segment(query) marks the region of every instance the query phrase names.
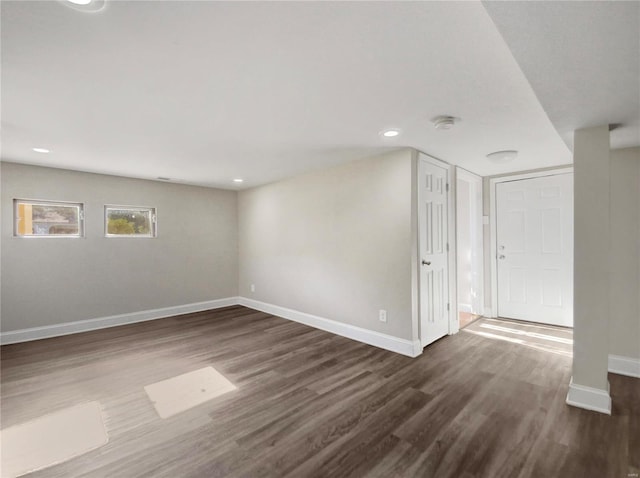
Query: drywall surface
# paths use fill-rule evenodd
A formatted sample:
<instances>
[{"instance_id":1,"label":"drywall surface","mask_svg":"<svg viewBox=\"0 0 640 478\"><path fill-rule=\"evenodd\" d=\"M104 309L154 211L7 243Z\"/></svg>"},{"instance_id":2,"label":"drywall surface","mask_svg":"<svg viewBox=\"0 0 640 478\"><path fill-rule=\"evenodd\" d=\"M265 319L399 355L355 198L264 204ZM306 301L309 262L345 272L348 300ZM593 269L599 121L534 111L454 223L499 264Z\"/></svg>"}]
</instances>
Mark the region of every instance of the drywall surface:
<instances>
[{"instance_id":1,"label":"drywall surface","mask_svg":"<svg viewBox=\"0 0 640 478\"><path fill-rule=\"evenodd\" d=\"M239 193L239 291L241 296L406 339L412 339L412 246L412 151L405 150L351 163L248 190ZM379 321L379 309L387 310L387 323Z\"/></svg>"},{"instance_id":2,"label":"drywall surface","mask_svg":"<svg viewBox=\"0 0 640 478\"><path fill-rule=\"evenodd\" d=\"M237 192L23 165L2 162L2 246L1 250L2 282L2 332L194 303L237 295ZM84 202L85 206L85 238L13 238L13 198ZM105 238L104 204L157 207L158 238Z\"/></svg>"},{"instance_id":3,"label":"drywall surface","mask_svg":"<svg viewBox=\"0 0 640 478\"><path fill-rule=\"evenodd\" d=\"M640 359L640 147L610 151L611 163L610 176L611 192L611 213L610 217L611 233L611 294L609 350L610 354Z\"/></svg>"},{"instance_id":4,"label":"drywall surface","mask_svg":"<svg viewBox=\"0 0 640 478\"><path fill-rule=\"evenodd\" d=\"M473 285L472 274L473 270L472 265L472 243L470 199L470 187L469 183L458 179L456 183L456 221L457 285L458 307L460 311L471 312L472 308L472 293Z\"/></svg>"},{"instance_id":5,"label":"drywall surface","mask_svg":"<svg viewBox=\"0 0 640 478\"><path fill-rule=\"evenodd\" d=\"M607 378L609 345L610 291L610 257L611 237L609 225L610 207L610 179L609 130L608 125L576 130L574 134L574 310L573 383L608 392Z\"/></svg>"}]
</instances>

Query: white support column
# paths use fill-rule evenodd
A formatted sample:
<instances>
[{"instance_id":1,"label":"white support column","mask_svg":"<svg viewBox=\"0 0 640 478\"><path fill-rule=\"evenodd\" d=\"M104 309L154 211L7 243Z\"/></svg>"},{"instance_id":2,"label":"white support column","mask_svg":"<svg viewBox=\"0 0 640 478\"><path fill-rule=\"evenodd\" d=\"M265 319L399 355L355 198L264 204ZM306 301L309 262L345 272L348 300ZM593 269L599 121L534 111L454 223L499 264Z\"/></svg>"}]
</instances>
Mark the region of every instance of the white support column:
<instances>
[{"instance_id":1,"label":"white support column","mask_svg":"<svg viewBox=\"0 0 640 478\"><path fill-rule=\"evenodd\" d=\"M607 378L608 365L610 298L610 229L609 225L610 209L610 188L609 129L607 125L574 131L574 324L573 375L566 401L571 405L608 414L612 412Z\"/></svg>"}]
</instances>

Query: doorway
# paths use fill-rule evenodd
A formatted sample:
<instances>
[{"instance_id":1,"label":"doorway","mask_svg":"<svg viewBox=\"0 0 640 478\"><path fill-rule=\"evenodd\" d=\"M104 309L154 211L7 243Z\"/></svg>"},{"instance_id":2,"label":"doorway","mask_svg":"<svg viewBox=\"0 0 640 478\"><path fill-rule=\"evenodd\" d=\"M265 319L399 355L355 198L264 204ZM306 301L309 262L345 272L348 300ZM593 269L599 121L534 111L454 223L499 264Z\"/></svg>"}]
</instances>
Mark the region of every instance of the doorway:
<instances>
[{"instance_id":1,"label":"doorway","mask_svg":"<svg viewBox=\"0 0 640 478\"><path fill-rule=\"evenodd\" d=\"M459 167L456 170L456 258L457 304L459 328L464 328L483 314L484 307L483 240L482 193L482 178Z\"/></svg>"},{"instance_id":2,"label":"doorway","mask_svg":"<svg viewBox=\"0 0 640 478\"><path fill-rule=\"evenodd\" d=\"M548 172L543 177L505 178L495 184L494 235L495 241L492 248L495 276L495 301L498 317L571 327L573 325L573 172L558 173Z\"/></svg>"}]
</instances>

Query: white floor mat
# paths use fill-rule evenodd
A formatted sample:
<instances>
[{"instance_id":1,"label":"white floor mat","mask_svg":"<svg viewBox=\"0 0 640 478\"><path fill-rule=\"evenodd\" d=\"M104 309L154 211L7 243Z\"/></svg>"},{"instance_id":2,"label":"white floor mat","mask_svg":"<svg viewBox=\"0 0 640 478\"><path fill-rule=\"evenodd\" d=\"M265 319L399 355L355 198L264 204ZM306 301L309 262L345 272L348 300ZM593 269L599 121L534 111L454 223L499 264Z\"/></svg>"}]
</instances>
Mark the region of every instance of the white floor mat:
<instances>
[{"instance_id":1,"label":"white floor mat","mask_svg":"<svg viewBox=\"0 0 640 478\"><path fill-rule=\"evenodd\" d=\"M196 406L221 395L233 391L237 388L213 367L208 367L197 370L143 387L161 418L167 418Z\"/></svg>"},{"instance_id":2,"label":"white floor mat","mask_svg":"<svg viewBox=\"0 0 640 478\"><path fill-rule=\"evenodd\" d=\"M94 401L67 408L0 431L1 469L1 477L6 478L15 477L63 462L106 444L109 439L104 424L100 402Z\"/></svg>"}]
</instances>

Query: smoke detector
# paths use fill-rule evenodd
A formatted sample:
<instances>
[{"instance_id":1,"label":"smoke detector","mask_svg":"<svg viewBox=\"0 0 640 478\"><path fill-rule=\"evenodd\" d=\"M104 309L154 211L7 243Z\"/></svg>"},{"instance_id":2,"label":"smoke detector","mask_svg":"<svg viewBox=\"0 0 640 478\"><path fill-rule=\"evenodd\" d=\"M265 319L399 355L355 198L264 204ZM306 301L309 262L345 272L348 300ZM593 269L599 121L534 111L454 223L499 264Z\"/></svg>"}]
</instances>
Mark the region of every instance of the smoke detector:
<instances>
[{"instance_id":1,"label":"smoke detector","mask_svg":"<svg viewBox=\"0 0 640 478\"><path fill-rule=\"evenodd\" d=\"M486 157L492 161L498 163L506 163L512 161L516 158L518 154L518 150L503 150L487 154Z\"/></svg>"}]
</instances>

